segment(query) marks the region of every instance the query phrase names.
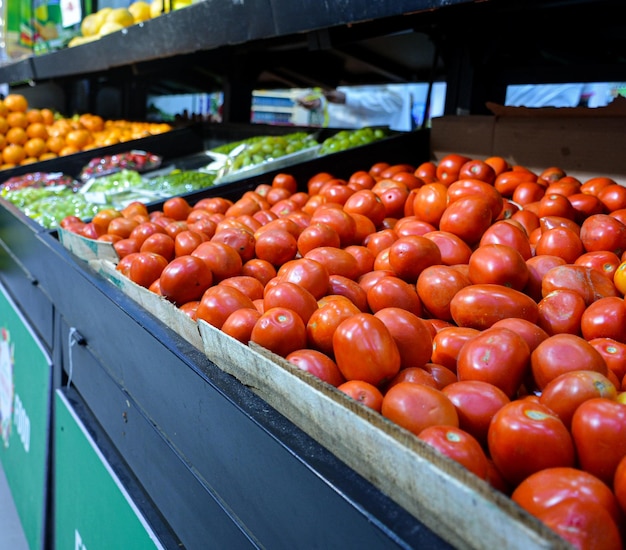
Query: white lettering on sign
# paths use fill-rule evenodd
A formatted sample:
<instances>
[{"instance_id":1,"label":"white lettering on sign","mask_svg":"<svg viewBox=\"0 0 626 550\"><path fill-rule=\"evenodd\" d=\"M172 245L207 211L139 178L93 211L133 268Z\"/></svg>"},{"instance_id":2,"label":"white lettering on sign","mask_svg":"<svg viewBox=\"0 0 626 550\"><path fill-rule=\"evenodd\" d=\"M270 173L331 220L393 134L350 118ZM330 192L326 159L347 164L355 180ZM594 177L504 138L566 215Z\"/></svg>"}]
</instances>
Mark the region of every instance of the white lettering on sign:
<instances>
[{"instance_id":1,"label":"white lettering on sign","mask_svg":"<svg viewBox=\"0 0 626 550\"><path fill-rule=\"evenodd\" d=\"M82 538L78 530L76 528L75 530L75 546L74 550L87 550L87 548L84 543L83 544Z\"/></svg>"},{"instance_id":2,"label":"white lettering on sign","mask_svg":"<svg viewBox=\"0 0 626 550\"><path fill-rule=\"evenodd\" d=\"M29 452L30 444L30 435L31 429L30 420L18 394L16 392L14 400L14 416L13 420L17 430L18 435L27 453Z\"/></svg>"}]
</instances>

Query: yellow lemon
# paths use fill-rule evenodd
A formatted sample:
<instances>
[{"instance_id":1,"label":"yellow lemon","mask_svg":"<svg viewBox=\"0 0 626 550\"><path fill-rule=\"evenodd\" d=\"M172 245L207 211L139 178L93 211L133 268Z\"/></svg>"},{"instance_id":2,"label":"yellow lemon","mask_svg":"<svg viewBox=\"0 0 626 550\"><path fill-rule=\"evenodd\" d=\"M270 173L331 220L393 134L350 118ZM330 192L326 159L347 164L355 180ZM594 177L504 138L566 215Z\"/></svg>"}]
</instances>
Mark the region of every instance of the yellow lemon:
<instances>
[{"instance_id":1,"label":"yellow lemon","mask_svg":"<svg viewBox=\"0 0 626 550\"><path fill-rule=\"evenodd\" d=\"M177 10L191 5L193 3L192 0L173 0L172 3L173 10Z\"/></svg>"},{"instance_id":2,"label":"yellow lemon","mask_svg":"<svg viewBox=\"0 0 626 550\"><path fill-rule=\"evenodd\" d=\"M112 22L117 23L123 27L126 27L134 24L135 22L134 18L131 12L126 8L114 8L108 13L106 17L105 22Z\"/></svg>"},{"instance_id":3,"label":"yellow lemon","mask_svg":"<svg viewBox=\"0 0 626 550\"><path fill-rule=\"evenodd\" d=\"M100 36L112 33L120 30L124 28L121 24L113 21L105 21L101 27L99 33Z\"/></svg>"},{"instance_id":4,"label":"yellow lemon","mask_svg":"<svg viewBox=\"0 0 626 550\"><path fill-rule=\"evenodd\" d=\"M129 5L128 10L133 16L135 23L141 22L151 18L150 4L143 0L137 0Z\"/></svg>"},{"instance_id":5,"label":"yellow lemon","mask_svg":"<svg viewBox=\"0 0 626 550\"><path fill-rule=\"evenodd\" d=\"M96 12L88 15L82 20L81 25L81 33L83 37L88 37L97 35L99 31L100 27L102 23Z\"/></svg>"},{"instance_id":6,"label":"yellow lemon","mask_svg":"<svg viewBox=\"0 0 626 550\"><path fill-rule=\"evenodd\" d=\"M150 12L151 18L153 18L157 17L163 13L164 12L163 5L163 0L152 0L150 4ZM169 2L165 2L167 3L165 4L169 6Z\"/></svg>"}]
</instances>

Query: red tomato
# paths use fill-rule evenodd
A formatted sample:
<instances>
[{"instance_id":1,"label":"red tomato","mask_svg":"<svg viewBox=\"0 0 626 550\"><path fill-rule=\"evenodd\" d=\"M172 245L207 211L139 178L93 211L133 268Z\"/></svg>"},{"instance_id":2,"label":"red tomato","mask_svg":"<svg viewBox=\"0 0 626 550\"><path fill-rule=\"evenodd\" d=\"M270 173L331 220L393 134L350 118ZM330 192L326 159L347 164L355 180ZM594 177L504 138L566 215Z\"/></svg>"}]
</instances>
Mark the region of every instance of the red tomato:
<instances>
[{"instance_id":1,"label":"red tomato","mask_svg":"<svg viewBox=\"0 0 626 550\"><path fill-rule=\"evenodd\" d=\"M358 380L349 380L339 385L337 389L362 404L380 413L381 411L383 396L382 392L375 386L366 382Z\"/></svg>"},{"instance_id":2,"label":"red tomato","mask_svg":"<svg viewBox=\"0 0 626 550\"><path fill-rule=\"evenodd\" d=\"M525 171L507 170L498 174L494 182L494 188L502 194L502 196L510 198L519 184L523 182L536 182L537 178L534 174Z\"/></svg>"},{"instance_id":3,"label":"red tomato","mask_svg":"<svg viewBox=\"0 0 626 550\"><path fill-rule=\"evenodd\" d=\"M524 293L531 297L534 301L539 302L543 296L542 291L542 285L544 277L548 271L554 267L565 265L566 263L564 259L555 255L535 255L526 261L529 273L529 279L525 288Z\"/></svg>"},{"instance_id":4,"label":"red tomato","mask_svg":"<svg viewBox=\"0 0 626 550\"><path fill-rule=\"evenodd\" d=\"M233 311L226 319L221 328L224 333L236 339L246 345L248 344L253 328L261 314L257 309L243 308ZM196 308L196 320L197 318L197 306Z\"/></svg>"},{"instance_id":5,"label":"red tomato","mask_svg":"<svg viewBox=\"0 0 626 550\"><path fill-rule=\"evenodd\" d=\"M547 384L563 373L582 369L594 371L606 376L608 371L605 361L600 354L585 340L578 336L570 334L556 334L550 336L538 345L531 355L531 369L536 386L541 390L545 388Z\"/></svg>"},{"instance_id":6,"label":"red tomato","mask_svg":"<svg viewBox=\"0 0 626 550\"><path fill-rule=\"evenodd\" d=\"M442 157L437 164L436 169L436 176L438 181L448 186L459 178L459 173L463 165L472 159L461 154L449 153Z\"/></svg>"},{"instance_id":7,"label":"red tomato","mask_svg":"<svg viewBox=\"0 0 626 550\"><path fill-rule=\"evenodd\" d=\"M581 294L587 305L603 297L610 296L618 296L618 292L614 284L603 275L596 270L587 266L568 264L564 264L552 268L545 273L542 280L542 295L544 296L553 291L559 289L573 290Z\"/></svg>"},{"instance_id":8,"label":"red tomato","mask_svg":"<svg viewBox=\"0 0 626 550\"><path fill-rule=\"evenodd\" d=\"M398 348L401 359L400 368L417 367L422 367L430 360L432 349L432 337L426 322L414 314L404 309L396 307L390 307L377 310L375 316L383 322L391 334Z\"/></svg>"},{"instance_id":9,"label":"red tomato","mask_svg":"<svg viewBox=\"0 0 626 550\"><path fill-rule=\"evenodd\" d=\"M481 330L488 328L497 321L509 317L516 317L525 319L532 322L536 322L538 318L538 308L537 303L525 294L517 290L494 284L472 284L460 290L451 301L450 308L452 317L457 325L474 328Z\"/></svg>"},{"instance_id":10,"label":"red tomato","mask_svg":"<svg viewBox=\"0 0 626 550\"><path fill-rule=\"evenodd\" d=\"M279 266L295 258L298 251L296 238L293 234L286 230L277 228L271 230L262 232L255 240L255 256L260 259L266 260L275 266Z\"/></svg>"},{"instance_id":11,"label":"red tomato","mask_svg":"<svg viewBox=\"0 0 626 550\"><path fill-rule=\"evenodd\" d=\"M213 282L213 276L211 271L205 262L201 259L194 256L187 255L176 258L169 263L163 270L159 279L161 295L177 305L196 300L198 300Z\"/></svg>"},{"instance_id":12,"label":"red tomato","mask_svg":"<svg viewBox=\"0 0 626 550\"><path fill-rule=\"evenodd\" d=\"M596 269L610 280L613 280L616 271L620 264L620 257L611 251L605 250L586 252L577 258L574 263L576 265L585 265Z\"/></svg>"},{"instance_id":13,"label":"red tomato","mask_svg":"<svg viewBox=\"0 0 626 550\"><path fill-rule=\"evenodd\" d=\"M493 324L491 328L507 328L519 334L526 342L531 353L539 344L549 336L544 330L535 323L529 321L524 319L511 317L511 318L502 319Z\"/></svg>"},{"instance_id":14,"label":"red tomato","mask_svg":"<svg viewBox=\"0 0 626 550\"><path fill-rule=\"evenodd\" d=\"M205 241L196 248L191 255L204 261L211 271L215 282L219 282L227 278L241 274L243 263L241 257L233 247L224 243L213 241Z\"/></svg>"},{"instance_id":15,"label":"red tomato","mask_svg":"<svg viewBox=\"0 0 626 550\"><path fill-rule=\"evenodd\" d=\"M343 249L355 258L357 265L358 278L373 270L374 260L375 262L375 255L366 246L360 245L351 245L346 247Z\"/></svg>"},{"instance_id":16,"label":"red tomato","mask_svg":"<svg viewBox=\"0 0 626 550\"><path fill-rule=\"evenodd\" d=\"M496 244L507 245L517 250L522 256L527 261L532 255L530 244L528 236L522 226L504 220L500 220L492 224L483 234L479 243L479 247L488 244Z\"/></svg>"},{"instance_id":17,"label":"red tomato","mask_svg":"<svg viewBox=\"0 0 626 550\"><path fill-rule=\"evenodd\" d=\"M436 230L435 226L414 216L404 216L398 220L394 227L395 232L397 233L399 237L412 236L410 235L422 236L425 234Z\"/></svg>"},{"instance_id":18,"label":"red tomato","mask_svg":"<svg viewBox=\"0 0 626 550\"><path fill-rule=\"evenodd\" d=\"M438 226L442 215L446 208L449 200L447 192L447 186L442 183L430 183L420 187L415 195L413 203L413 213L417 218L434 225Z\"/></svg>"},{"instance_id":19,"label":"red tomato","mask_svg":"<svg viewBox=\"0 0 626 550\"><path fill-rule=\"evenodd\" d=\"M371 234L364 240L363 245L367 247L375 256L382 251L389 248L394 241L398 239L398 235L393 229L387 228L388 229L383 229Z\"/></svg>"},{"instance_id":20,"label":"red tomato","mask_svg":"<svg viewBox=\"0 0 626 550\"><path fill-rule=\"evenodd\" d=\"M452 318L450 311L450 303L455 294L461 289L471 284L471 280L459 270L453 267L445 265L434 265L424 269L420 274L417 280L416 286L417 294L426 310L433 316L439 319L450 321Z\"/></svg>"},{"instance_id":21,"label":"red tomato","mask_svg":"<svg viewBox=\"0 0 626 550\"><path fill-rule=\"evenodd\" d=\"M396 343L392 335L383 322L372 314L366 313L358 313L342 321L336 329L333 336L333 349L336 362L346 380L357 379L365 381L377 386L392 378L400 370L401 357Z\"/></svg>"},{"instance_id":22,"label":"red tomato","mask_svg":"<svg viewBox=\"0 0 626 550\"><path fill-rule=\"evenodd\" d=\"M456 373L444 366L437 363L427 362L424 366L424 370L431 374L436 384L438 389L443 389L449 385L458 381ZM426 321L425 321L429 327L432 332L432 325ZM432 333L431 338L435 335Z\"/></svg>"},{"instance_id":23,"label":"red tomato","mask_svg":"<svg viewBox=\"0 0 626 550\"><path fill-rule=\"evenodd\" d=\"M516 249L506 244L485 244L476 248L469 259L469 279L474 284L498 284L521 291L526 286L529 276L527 264L520 252Z\"/></svg>"},{"instance_id":24,"label":"red tomato","mask_svg":"<svg viewBox=\"0 0 626 550\"><path fill-rule=\"evenodd\" d=\"M184 197L172 197L166 200L165 200L162 206L162 210L164 215L175 220L185 220L188 216L192 209L192 207Z\"/></svg>"},{"instance_id":25,"label":"red tomato","mask_svg":"<svg viewBox=\"0 0 626 550\"><path fill-rule=\"evenodd\" d=\"M458 417L455 407L447 396L441 391L427 385L408 382L400 382L389 389L384 395L381 412L388 419L418 436L426 427L438 425L458 427Z\"/></svg>"},{"instance_id":26,"label":"red tomato","mask_svg":"<svg viewBox=\"0 0 626 550\"><path fill-rule=\"evenodd\" d=\"M439 248L441 256L441 263L447 265L467 264L472 252L472 248L458 236L448 232L437 230L423 234L424 238L432 240Z\"/></svg>"},{"instance_id":27,"label":"red tomato","mask_svg":"<svg viewBox=\"0 0 626 550\"><path fill-rule=\"evenodd\" d=\"M286 360L294 365L301 370L305 371L331 385L337 387L344 383L345 381L335 362L325 354L316 350L308 349L300 349L290 353L286 356Z\"/></svg>"},{"instance_id":28,"label":"red tomato","mask_svg":"<svg viewBox=\"0 0 626 550\"><path fill-rule=\"evenodd\" d=\"M222 285L214 285L206 290L202 295L196 314L198 320L202 320L221 330L224 323L233 312L243 308L252 309L256 309L252 300L241 291L234 286Z\"/></svg>"},{"instance_id":29,"label":"red tomato","mask_svg":"<svg viewBox=\"0 0 626 550\"><path fill-rule=\"evenodd\" d=\"M599 397L586 400L576 410L572 418L571 431L576 448L579 464L582 469L596 476L606 483L611 487L618 464L626 455L626 405L614 400Z\"/></svg>"},{"instance_id":30,"label":"red tomato","mask_svg":"<svg viewBox=\"0 0 626 550\"><path fill-rule=\"evenodd\" d=\"M583 193L576 193L568 197L568 198L574 209L575 213L574 221L579 224L583 223L585 219L593 215L606 213L603 203L595 196Z\"/></svg>"},{"instance_id":31,"label":"red tomato","mask_svg":"<svg viewBox=\"0 0 626 550\"><path fill-rule=\"evenodd\" d=\"M368 311L367 292L356 281L340 275L330 275L329 280L329 294L343 296L347 298L356 305L359 310L364 312Z\"/></svg>"},{"instance_id":32,"label":"red tomato","mask_svg":"<svg viewBox=\"0 0 626 550\"><path fill-rule=\"evenodd\" d=\"M626 225L614 217L606 214L595 214L585 219L581 226L580 234L582 243L587 252L605 250L611 251L620 256L626 249Z\"/></svg>"},{"instance_id":33,"label":"red tomato","mask_svg":"<svg viewBox=\"0 0 626 550\"><path fill-rule=\"evenodd\" d=\"M562 226L558 226L542 231L540 236L535 246L535 255L553 255L558 256L564 259L566 263L573 263L584 251L583 243L577 233L571 229Z\"/></svg>"},{"instance_id":34,"label":"red tomato","mask_svg":"<svg viewBox=\"0 0 626 550\"><path fill-rule=\"evenodd\" d=\"M381 179L372 187L372 192L378 196L385 207L386 217L399 218L404 215L404 205L409 195L410 189L405 183L390 179Z\"/></svg>"},{"instance_id":35,"label":"red tomato","mask_svg":"<svg viewBox=\"0 0 626 550\"><path fill-rule=\"evenodd\" d=\"M598 548L620 550L622 546L620 533L614 521L604 507L593 502L582 502L576 498L567 498L552 506L539 515L538 519L570 543L576 548L585 549Z\"/></svg>"},{"instance_id":36,"label":"red tomato","mask_svg":"<svg viewBox=\"0 0 626 550\"><path fill-rule=\"evenodd\" d=\"M626 513L626 457L623 457L616 468L614 480L613 484L614 492L623 513Z\"/></svg>"},{"instance_id":37,"label":"red tomato","mask_svg":"<svg viewBox=\"0 0 626 550\"><path fill-rule=\"evenodd\" d=\"M344 211L352 214L357 213L364 215L372 221L376 227L380 226L387 214L386 208L382 200L375 192L370 189L362 189L357 191L348 198L344 205Z\"/></svg>"},{"instance_id":38,"label":"red tomato","mask_svg":"<svg viewBox=\"0 0 626 550\"><path fill-rule=\"evenodd\" d=\"M264 293L264 287L259 280L251 276L243 275L235 276L219 282L218 284L232 286L241 291L253 301L262 298Z\"/></svg>"},{"instance_id":39,"label":"red tomato","mask_svg":"<svg viewBox=\"0 0 626 550\"><path fill-rule=\"evenodd\" d=\"M320 246L309 251L303 258L314 260L325 266L329 275L340 275L352 280L356 280L360 274L358 265L355 257L345 250L346 249L327 246Z\"/></svg>"},{"instance_id":40,"label":"red tomato","mask_svg":"<svg viewBox=\"0 0 626 550\"><path fill-rule=\"evenodd\" d=\"M467 380L478 380L492 384L499 388L510 398L515 397L529 369L530 351L525 340L515 332L506 328L491 328L483 331L465 344L460 350L457 360L457 375L460 381Z\"/></svg>"},{"instance_id":41,"label":"red tomato","mask_svg":"<svg viewBox=\"0 0 626 550\"><path fill-rule=\"evenodd\" d=\"M461 166L458 177L460 179L474 179L483 181L489 184L493 184L496 177L496 171L491 165L484 161L479 159L473 159L468 161Z\"/></svg>"},{"instance_id":42,"label":"red tomato","mask_svg":"<svg viewBox=\"0 0 626 550\"><path fill-rule=\"evenodd\" d=\"M320 306L311 316L307 324L307 337L309 346L323 352L329 356L333 356L333 336L336 329L342 321L361 311L347 297L341 300L336 300L329 301Z\"/></svg>"},{"instance_id":43,"label":"red tomato","mask_svg":"<svg viewBox=\"0 0 626 550\"><path fill-rule=\"evenodd\" d=\"M128 276L132 281L141 286L148 288L154 281L158 279L165 268L168 264L168 260L159 254L152 252L138 252L133 258L128 271Z\"/></svg>"},{"instance_id":44,"label":"red tomato","mask_svg":"<svg viewBox=\"0 0 626 550\"><path fill-rule=\"evenodd\" d=\"M401 382L407 382L424 384L437 389L440 389L438 384L433 375L424 368L418 367L408 367L400 370L397 375L393 377L385 387L385 392L395 385Z\"/></svg>"},{"instance_id":45,"label":"red tomato","mask_svg":"<svg viewBox=\"0 0 626 550\"><path fill-rule=\"evenodd\" d=\"M147 238L140 247L140 251L145 252L154 252L164 257L169 262L175 257L175 242L172 237L165 233L155 233Z\"/></svg>"},{"instance_id":46,"label":"red tomato","mask_svg":"<svg viewBox=\"0 0 626 550\"><path fill-rule=\"evenodd\" d=\"M331 226L336 230L340 238L341 246L344 247L354 243L354 238L356 230L356 223L354 218L347 212L340 208L326 205L317 208L311 216L311 223L321 222Z\"/></svg>"},{"instance_id":47,"label":"red tomato","mask_svg":"<svg viewBox=\"0 0 626 550\"><path fill-rule=\"evenodd\" d=\"M466 327L449 326L440 329L433 338L433 347L431 357L431 362L443 365L451 370L455 373L457 372L457 362L459 353L464 344L481 333L478 329Z\"/></svg>"},{"instance_id":48,"label":"red tomato","mask_svg":"<svg viewBox=\"0 0 626 550\"><path fill-rule=\"evenodd\" d=\"M597 338L610 338L626 344L626 306L623 298L617 297L605 297L597 300L587 306L582 315L581 324L582 336L587 340L591 340Z\"/></svg>"},{"instance_id":49,"label":"red tomato","mask_svg":"<svg viewBox=\"0 0 626 550\"><path fill-rule=\"evenodd\" d=\"M443 393L450 399L455 406L459 417L459 427L474 436L483 447L487 448L487 436L490 423L497 411L510 401L509 397L499 388L491 383L478 380L465 380L452 383L442 389Z\"/></svg>"},{"instance_id":50,"label":"red tomato","mask_svg":"<svg viewBox=\"0 0 626 550\"><path fill-rule=\"evenodd\" d=\"M597 195L598 198L609 212L624 208L626 207L626 187L625 187L616 183L607 186L599 191Z\"/></svg>"},{"instance_id":51,"label":"red tomato","mask_svg":"<svg viewBox=\"0 0 626 550\"><path fill-rule=\"evenodd\" d=\"M488 431L488 446L492 460L505 479L514 487L532 474L551 467L573 467L575 460L574 444L569 432L561 420L548 407L528 400L515 400L505 405L494 415Z\"/></svg>"},{"instance_id":52,"label":"red tomato","mask_svg":"<svg viewBox=\"0 0 626 550\"><path fill-rule=\"evenodd\" d=\"M271 279L275 277L277 272L274 266L269 262L257 258L253 258L241 266L241 274L253 277L260 281L264 287Z\"/></svg>"},{"instance_id":53,"label":"red tomato","mask_svg":"<svg viewBox=\"0 0 626 550\"><path fill-rule=\"evenodd\" d=\"M605 376L595 371L585 370L574 370L559 375L545 386L539 398L540 402L548 407L556 413L566 426L570 430L572 417L578 406L587 400L596 397L603 397L614 400L617 395L617 390L613 383Z\"/></svg>"},{"instance_id":54,"label":"red tomato","mask_svg":"<svg viewBox=\"0 0 626 550\"><path fill-rule=\"evenodd\" d=\"M137 241L140 247L146 239L152 234L157 233L165 232L164 228L158 225L153 222L145 221L136 226L130 233L129 237Z\"/></svg>"},{"instance_id":55,"label":"red tomato","mask_svg":"<svg viewBox=\"0 0 626 550\"><path fill-rule=\"evenodd\" d=\"M325 265L317 261L310 258L297 258L287 262L278 268L277 274L277 278L284 281L288 281L302 286L311 292L317 300L327 294L329 286L329 272Z\"/></svg>"},{"instance_id":56,"label":"red tomato","mask_svg":"<svg viewBox=\"0 0 626 550\"><path fill-rule=\"evenodd\" d=\"M483 181L471 179L460 179L448 186L448 191L449 205L458 200L470 196L479 196L487 201L491 209L492 219L497 219L501 212L503 207L503 200L502 196L493 186Z\"/></svg>"},{"instance_id":57,"label":"red tomato","mask_svg":"<svg viewBox=\"0 0 626 550\"><path fill-rule=\"evenodd\" d=\"M211 239L211 242L220 242L229 245L236 250L240 256L243 263L255 257L255 241L254 234L243 226L222 229L218 229L215 234Z\"/></svg>"},{"instance_id":58,"label":"red tomato","mask_svg":"<svg viewBox=\"0 0 626 550\"><path fill-rule=\"evenodd\" d=\"M539 314L537 323L547 334L551 335L559 333L565 333L579 335L581 334L581 320L586 308L585 302L581 295L575 291L563 289L558 289L549 293L540 300L538 304L538 308Z\"/></svg>"},{"instance_id":59,"label":"red tomato","mask_svg":"<svg viewBox=\"0 0 626 550\"><path fill-rule=\"evenodd\" d=\"M271 186L278 188L287 189L291 193L295 193L297 190L297 181L293 175L284 173L279 173L274 176L272 180Z\"/></svg>"},{"instance_id":60,"label":"red tomato","mask_svg":"<svg viewBox=\"0 0 626 550\"><path fill-rule=\"evenodd\" d=\"M404 309L419 317L422 315L422 304L420 300L415 286L395 276L385 276L376 281L367 291L367 299L370 310L374 313L384 308L391 307L396 307Z\"/></svg>"},{"instance_id":61,"label":"red tomato","mask_svg":"<svg viewBox=\"0 0 626 550\"><path fill-rule=\"evenodd\" d=\"M324 223L313 223L303 230L298 237L297 242L297 249L302 257L309 251L319 246L325 246L340 247L340 239L338 234L334 228Z\"/></svg>"},{"instance_id":62,"label":"red tomato","mask_svg":"<svg viewBox=\"0 0 626 550\"><path fill-rule=\"evenodd\" d=\"M174 246L175 256L191 255L199 245L208 240L205 234L200 232L187 229L176 234L174 238Z\"/></svg>"},{"instance_id":63,"label":"red tomato","mask_svg":"<svg viewBox=\"0 0 626 550\"><path fill-rule=\"evenodd\" d=\"M488 199L479 195L469 195L450 203L446 208L442 215L439 225L440 230L449 232L458 236L470 245L478 243L483 234L491 224L493 218L492 211L492 207Z\"/></svg>"},{"instance_id":64,"label":"red tomato","mask_svg":"<svg viewBox=\"0 0 626 550\"><path fill-rule=\"evenodd\" d=\"M601 354L605 361L609 370L614 373L618 380L622 380L626 374L626 344L612 339L613 338L598 338L590 339L589 343Z\"/></svg>"},{"instance_id":65,"label":"red tomato","mask_svg":"<svg viewBox=\"0 0 626 550\"><path fill-rule=\"evenodd\" d=\"M318 308L318 303L314 296L305 288L289 281L280 281L270 288L266 288L263 298L265 311L273 308L280 307L287 308L297 313L306 325L312 315Z\"/></svg>"},{"instance_id":66,"label":"red tomato","mask_svg":"<svg viewBox=\"0 0 626 550\"><path fill-rule=\"evenodd\" d=\"M441 253L436 243L426 237L414 235L400 237L390 246L389 253L389 262L391 267L398 277L408 282L415 283L420 273L427 267L441 263Z\"/></svg>"},{"instance_id":67,"label":"red tomato","mask_svg":"<svg viewBox=\"0 0 626 550\"><path fill-rule=\"evenodd\" d=\"M250 340L274 353L283 357L287 357L291 353L295 351L306 347L307 336L305 324L299 314L289 308L281 307L275 307L264 311L255 324L252 330Z\"/></svg>"},{"instance_id":68,"label":"red tomato","mask_svg":"<svg viewBox=\"0 0 626 550\"><path fill-rule=\"evenodd\" d=\"M419 433L418 438L424 441L449 458L460 464L475 475L482 479L487 479L489 468L487 457L479 442L469 433L455 426L436 425L427 427Z\"/></svg>"},{"instance_id":69,"label":"red tomato","mask_svg":"<svg viewBox=\"0 0 626 550\"><path fill-rule=\"evenodd\" d=\"M593 177L583 183L580 190L584 193L593 195L597 196L600 191L604 188L608 186L617 182L611 178L602 176Z\"/></svg>"},{"instance_id":70,"label":"red tomato","mask_svg":"<svg viewBox=\"0 0 626 550\"><path fill-rule=\"evenodd\" d=\"M615 497L608 486L595 476L580 469L567 467L555 467L536 472L524 480L516 487L511 496L512 500L533 515L538 516L548 510L554 505L566 499L574 498L583 503L593 503L601 505L617 523L620 519L620 511Z\"/></svg>"}]
</instances>

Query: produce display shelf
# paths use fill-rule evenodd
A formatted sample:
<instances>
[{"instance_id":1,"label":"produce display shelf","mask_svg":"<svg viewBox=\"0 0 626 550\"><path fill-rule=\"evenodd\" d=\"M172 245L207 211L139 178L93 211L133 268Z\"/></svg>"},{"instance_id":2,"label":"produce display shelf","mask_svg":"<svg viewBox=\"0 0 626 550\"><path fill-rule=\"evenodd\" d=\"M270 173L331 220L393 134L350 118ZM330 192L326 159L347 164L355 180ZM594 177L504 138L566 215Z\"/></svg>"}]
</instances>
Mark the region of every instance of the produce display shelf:
<instances>
[{"instance_id":1,"label":"produce display shelf","mask_svg":"<svg viewBox=\"0 0 626 550\"><path fill-rule=\"evenodd\" d=\"M41 284L53 295L64 326L63 368L69 381L83 397L152 500L187 548L203 548L209 540L232 541L237 529L249 537L250 547L294 548L305 540L313 547L345 547L357 544L370 548L409 547L449 548L448 544L265 403L249 389L214 365L200 352L82 262L67 252L49 232L40 236L55 255L54 268ZM234 531L216 516L216 506L221 506L233 522ZM81 336L79 345L70 345L69 328L75 328Z\"/></svg>"}]
</instances>

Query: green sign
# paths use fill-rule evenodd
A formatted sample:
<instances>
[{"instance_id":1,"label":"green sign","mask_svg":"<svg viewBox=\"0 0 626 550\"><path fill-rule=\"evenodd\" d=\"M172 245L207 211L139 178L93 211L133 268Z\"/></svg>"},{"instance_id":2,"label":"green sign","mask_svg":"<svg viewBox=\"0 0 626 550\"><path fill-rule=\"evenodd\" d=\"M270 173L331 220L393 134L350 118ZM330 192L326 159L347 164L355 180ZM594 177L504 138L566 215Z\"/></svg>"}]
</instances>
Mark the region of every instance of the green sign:
<instances>
[{"instance_id":1,"label":"green sign","mask_svg":"<svg viewBox=\"0 0 626 550\"><path fill-rule=\"evenodd\" d=\"M47 489L47 471L49 440L51 396L51 360L43 348L16 306L7 294L4 287L0 284L0 457L29 546L33 549L43 547L45 508Z\"/></svg>"},{"instance_id":2,"label":"green sign","mask_svg":"<svg viewBox=\"0 0 626 550\"><path fill-rule=\"evenodd\" d=\"M106 550L131 548L135 550L162 548L156 536L132 500L61 390L57 390L55 401L55 538L55 548L79 550Z\"/></svg>"}]
</instances>

